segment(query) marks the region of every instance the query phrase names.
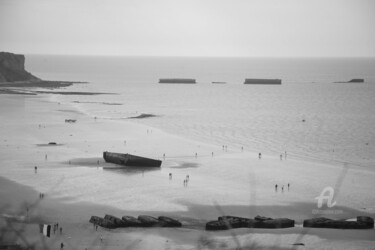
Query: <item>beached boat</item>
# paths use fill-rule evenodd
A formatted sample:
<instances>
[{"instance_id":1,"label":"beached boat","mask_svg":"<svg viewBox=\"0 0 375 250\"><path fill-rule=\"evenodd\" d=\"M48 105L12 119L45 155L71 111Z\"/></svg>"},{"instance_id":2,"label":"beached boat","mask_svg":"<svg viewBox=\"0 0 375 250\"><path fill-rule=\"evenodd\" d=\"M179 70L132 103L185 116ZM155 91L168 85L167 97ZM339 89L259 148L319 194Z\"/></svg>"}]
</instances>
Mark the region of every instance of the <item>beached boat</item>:
<instances>
[{"instance_id":1,"label":"beached boat","mask_svg":"<svg viewBox=\"0 0 375 250\"><path fill-rule=\"evenodd\" d=\"M244 85L245 84L281 84L281 79L256 79L250 78L252 79L245 79Z\"/></svg>"},{"instance_id":2,"label":"beached boat","mask_svg":"<svg viewBox=\"0 0 375 250\"><path fill-rule=\"evenodd\" d=\"M125 154L109 152L105 151L104 153L103 151L103 157L106 162L108 162L121 165L135 167L160 167L162 162L161 160L157 160L143 157L129 154Z\"/></svg>"}]
</instances>

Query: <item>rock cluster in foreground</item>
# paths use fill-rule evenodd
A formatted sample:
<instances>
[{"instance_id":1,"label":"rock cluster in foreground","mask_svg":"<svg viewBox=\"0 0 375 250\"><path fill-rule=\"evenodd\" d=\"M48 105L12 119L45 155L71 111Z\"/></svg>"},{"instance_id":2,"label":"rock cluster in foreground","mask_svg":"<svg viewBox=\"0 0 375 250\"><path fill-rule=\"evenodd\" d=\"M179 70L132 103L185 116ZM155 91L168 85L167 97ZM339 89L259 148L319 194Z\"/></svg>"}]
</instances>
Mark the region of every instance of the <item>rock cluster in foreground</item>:
<instances>
[{"instance_id":1,"label":"rock cluster in foreground","mask_svg":"<svg viewBox=\"0 0 375 250\"><path fill-rule=\"evenodd\" d=\"M120 228L133 227L181 227L182 223L175 219L163 216L159 216L158 218L146 215L140 215L136 218L132 216L123 216L120 218L110 215L105 215L105 217L103 218L96 216L91 216L89 222L102 227L110 229Z\"/></svg>"},{"instance_id":2,"label":"rock cluster in foreground","mask_svg":"<svg viewBox=\"0 0 375 250\"><path fill-rule=\"evenodd\" d=\"M274 219L266 217L261 216L257 216L253 219L231 216L220 216L217 221L211 221L206 224L206 230L226 230L234 228L283 228L294 227L295 221L287 218L278 218Z\"/></svg>"},{"instance_id":3,"label":"rock cluster in foreground","mask_svg":"<svg viewBox=\"0 0 375 250\"><path fill-rule=\"evenodd\" d=\"M346 229L373 229L374 227L374 219L370 217L364 216L358 216L356 221L334 220L322 217L304 220L303 223L303 227L320 228L325 228Z\"/></svg>"}]
</instances>

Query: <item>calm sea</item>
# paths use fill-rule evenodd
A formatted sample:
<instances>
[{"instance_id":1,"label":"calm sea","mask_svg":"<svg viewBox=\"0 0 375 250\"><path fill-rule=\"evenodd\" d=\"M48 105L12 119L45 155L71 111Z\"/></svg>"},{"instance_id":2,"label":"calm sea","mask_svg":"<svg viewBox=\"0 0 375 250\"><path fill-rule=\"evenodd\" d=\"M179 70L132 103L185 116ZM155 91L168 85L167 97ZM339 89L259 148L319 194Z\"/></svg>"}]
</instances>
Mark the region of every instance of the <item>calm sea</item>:
<instances>
[{"instance_id":1,"label":"calm sea","mask_svg":"<svg viewBox=\"0 0 375 250\"><path fill-rule=\"evenodd\" d=\"M59 80L86 81L90 84L79 84L69 88L71 90L116 93L116 95L82 96L58 96L56 100L70 105L91 116L106 119L123 119L143 113L156 115L156 117L126 121L137 122L162 129L166 132L217 145L228 145L229 150L243 147L247 150L277 156L287 151L289 156L309 160L342 163L347 162L368 168L374 168L375 162L375 59L346 58L336 59L308 58L293 59L249 58L190 58L55 56L29 55L26 62L27 70L44 79ZM283 81L281 86L249 85L243 84L245 78L279 78ZM158 78L194 78L198 82L194 85L178 85L158 84ZM347 81L353 78L364 78L366 83L333 83L339 81ZM212 82L226 82L226 84L212 84Z\"/></svg>"}]
</instances>

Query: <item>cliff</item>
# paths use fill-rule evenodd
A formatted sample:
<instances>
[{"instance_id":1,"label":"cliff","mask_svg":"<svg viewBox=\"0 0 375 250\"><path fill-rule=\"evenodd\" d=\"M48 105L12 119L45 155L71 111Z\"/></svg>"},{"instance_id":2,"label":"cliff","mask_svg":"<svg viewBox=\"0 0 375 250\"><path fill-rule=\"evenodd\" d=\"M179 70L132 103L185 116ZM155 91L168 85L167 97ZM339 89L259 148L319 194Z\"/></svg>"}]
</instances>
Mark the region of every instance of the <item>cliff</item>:
<instances>
[{"instance_id":1,"label":"cliff","mask_svg":"<svg viewBox=\"0 0 375 250\"><path fill-rule=\"evenodd\" d=\"M0 82L4 82L27 81L36 81L41 80L30 73L26 71L24 66L25 60L25 56L6 52L0 52Z\"/></svg>"}]
</instances>

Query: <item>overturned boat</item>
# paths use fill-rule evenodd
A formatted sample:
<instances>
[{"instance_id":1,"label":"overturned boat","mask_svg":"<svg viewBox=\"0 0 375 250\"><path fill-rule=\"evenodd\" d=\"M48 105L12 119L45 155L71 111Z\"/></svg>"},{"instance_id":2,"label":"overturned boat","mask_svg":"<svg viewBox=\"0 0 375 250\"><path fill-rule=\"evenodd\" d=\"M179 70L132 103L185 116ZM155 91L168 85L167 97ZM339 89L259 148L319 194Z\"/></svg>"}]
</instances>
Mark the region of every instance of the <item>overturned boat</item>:
<instances>
[{"instance_id":1,"label":"overturned boat","mask_svg":"<svg viewBox=\"0 0 375 250\"><path fill-rule=\"evenodd\" d=\"M103 151L103 157L106 162L108 162L121 165L135 167L160 167L162 162L161 160L157 160L143 157L129 154L125 154L109 152L105 151L104 153Z\"/></svg>"}]
</instances>

